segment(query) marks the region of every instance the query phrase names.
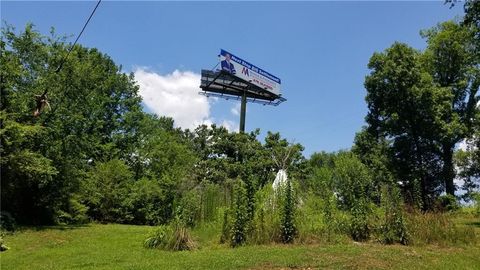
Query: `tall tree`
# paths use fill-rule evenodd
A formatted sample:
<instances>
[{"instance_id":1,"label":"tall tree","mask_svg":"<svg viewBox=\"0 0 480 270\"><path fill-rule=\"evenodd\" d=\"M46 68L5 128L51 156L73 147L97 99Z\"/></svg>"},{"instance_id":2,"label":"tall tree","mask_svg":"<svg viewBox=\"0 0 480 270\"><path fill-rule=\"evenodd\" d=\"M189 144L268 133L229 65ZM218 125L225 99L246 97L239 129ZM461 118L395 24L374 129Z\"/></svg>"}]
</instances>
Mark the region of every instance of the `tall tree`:
<instances>
[{"instance_id":1,"label":"tall tree","mask_svg":"<svg viewBox=\"0 0 480 270\"><path fill-rule=\"evenodd\" d=\"M477 114L474 118L475 121L473 125L474 131L473 137L466 141L468 146L466 151L461 150L456 155L456 164L459 169L459 177L464 181L463 188L466 192L462 197L467 200L471 199L472 195L477 191L480 186L480 126L478 121L479 117ZM474 0L466 0L464 6L465 16L461 24L468 29L472 34L472 47L476 68L472 68L472 70L477 70L477 91L478 89L478 64L480 60L480 1ZM475 104L478 109L478 99L472 102L472 108ZM458 3L455 1L450 1L453 3ZM472 84L471 88L473 89L474 85ZM478 110L476 112L478 115Z\"/></svg>"},{"instance_id":2,"label":"tall tree","mask_svg":"<svg viewBox=\"0 0 480 270\"><path fill-rule=\"evenodd\" d=\"M454 195L455 191L454 179L455 173L453 155L456 145L463 140L472 136L477 112L476 105L478 101L477 93L480 86L480 72L473 31L469 28L454 22L444 22L433 28L421 32L422 36L427 39L427 47L424 52L417 51L403 44L396 43L383 53L376 53L370 60L369 67L372 71L365 81L369 111L367 118L368 127L366 131L369 135L358 134L356 152L371 152L379 147L364 147L370 145L384 145L385 141L393 151L390 155L391 164L396 176L404 185L406 190L413 196L415 181L419 181L424 205L428 205L429 198L443 190L448 194ZM373 165L371 155L367 155L367 164Z\"/></svg>"},{"instance_id":3,"label":"tall tree","mask_svg":"<svg viewBox=\"0 0 480 270\"><path fill-rule=\"evenodd\" d=\"M480 66L476 56L472 30L453 22L449 21L439 24L438 26L422 32L422 36L426 38L428 45L423 55L426 70L430 73L436 85L448 92L448 107L443 107L446 111L438 113L436 123L440 127L435 139L440 146L440 155L443 165L442 176L447 194L454 195L455 189L454 183L455 173L453 162L453 155L456 144L463 140L472 136L473 132L473 126L476 115L478 98L477 93L480 86Z\"/></svg>"},{"instance_id":4,"label":"tall tree","mask_svg":"<svg viewBox=\"0 0 480 270\"><path fill-rule=\"evenodd\" d=\"M3 117L2 125L20 126L26 130L42 130L15 141L22 141L20 149L35 153L28 158L38 158L36 164L43 175L48 174L49 181L32 185L25 185L21 194L16 192L2 198L2 210L11 211L21 222L45 222L52 221L57 211L69 208L71 195L78 191L79 185L89 167L96 162L106 161L115 157L129 157L128 141L134 138L136 127L135 115L142 115L138 88L133 79L133 75L124 74L107 55L101 53L97 50L85 48L79 45L75 46L59 72L56 72L69 47L62 38L55 35L43 36L30 24L22 31L17 33L11 26L2 27L1 44L1 108ZM37 179L30 174L18 177L19 168L12 165L13 158L8 160L2 160L2 195L5 187L19 187L22 182L28 181L27 177ZM45 110L38 118L32 115L35 108L35 96L41 94L48 90L51 110ZM7 147L8 142L2 142L2 155L14 157L19 152L17 147ZM31 197L26 194L36 194Z\"/></svg>"},{"instance_id":5,"label":"tall tree","mask_svg":"<svg viewBox=\"0 0 480 270\"><path fill-rule=\"evenodd\" d=\"M379 143L386 140L392 152L391 158L395 176L402 184L405 191L412 190L415 178L421 182L422 198L426 206L433 195L439 192L438 174L440 169L437 165L439 161L437 155L439 148L434 139L435 134L440 133L438 121L447 110L449 94L447 89L436 87L430 74L424 70L421 60L421 53L405 44L396 43L382 53L375 53L370 60L368 67L373 71L366 77L365 84L367 95L366 99L369 110L366 119L368 125L367 129L372 139Z\"/></svg>"}]
</instances>

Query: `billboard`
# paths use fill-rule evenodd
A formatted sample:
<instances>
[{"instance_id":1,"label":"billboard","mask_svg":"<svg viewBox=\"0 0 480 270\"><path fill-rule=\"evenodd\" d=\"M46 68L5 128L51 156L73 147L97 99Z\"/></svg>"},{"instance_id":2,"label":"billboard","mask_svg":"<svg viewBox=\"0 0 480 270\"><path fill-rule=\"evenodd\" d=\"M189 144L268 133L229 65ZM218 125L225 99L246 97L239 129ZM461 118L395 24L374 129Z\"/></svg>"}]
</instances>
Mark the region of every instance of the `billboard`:
<instances>
[{"instance_id":1,"label":"billboard","mask_svg":"<svg viewBox=\"0 0 480 270\"><path fill-rule=\"evenodd\" d=\"M259 87L276 95L280 95L280 90L281 80L277 77L238 57L222 49L220 53L221 68L222 70L228 72L237 77L253 84Z\"/></svg>"}]
</instances>

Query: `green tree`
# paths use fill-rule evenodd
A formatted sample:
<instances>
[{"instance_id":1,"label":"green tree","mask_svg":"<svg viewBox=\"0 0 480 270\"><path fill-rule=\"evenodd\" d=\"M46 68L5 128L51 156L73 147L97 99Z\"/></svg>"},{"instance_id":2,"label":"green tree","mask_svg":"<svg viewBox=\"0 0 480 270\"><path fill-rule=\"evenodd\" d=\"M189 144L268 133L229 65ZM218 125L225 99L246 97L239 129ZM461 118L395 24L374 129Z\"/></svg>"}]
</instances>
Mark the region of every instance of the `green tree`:
<instances>
[{"instance_id":1,"label":"green tree","mask_svg":"<svg viewBox=\"0 0 480 270\"><path fill-rule=\"evenodd\" d=\"M434 139L440 146L440 155L443 165L441 174L447 194L454 195L455 189L454 183L455 173L453 161L453 154L456 144L463 140L472 136L473 132L473 126L477 110L476 105L479 99L477 93L480 86L480 71L479 60L474 51L472 32L467 28L459 24L450 21L439 24L438 26L422 32L422 36L427 39L428 46L423 55L426 69L431 75L436 86L446 90L446 95L448 107L443 107L444 111L438 113L436 123L439 127L437 135Z\"/></svg>"},{"instance_id":2,"label":"green tree","mask_svg":"<svg viewBox=\"0 0 480 270\"><path fill-rule=\"evenodd\" d=\"M55 177L58 173L57 169L53 166L52 161L37 151L35 151L35 138L40 133L44 131L41 126L33 126L19 123L11 119L4 110L0 112L0 134L1 144L0 148L1 184L1 198L2 212L9 212L19 223L33 223L37 224L47 222L51 222L51 218L54 214L56 205L52 203L56 185Z\"/></svg>"},{"instance_id":3,"label":"green tree","mask_svg":"<svg viewBox=\"0 0 480 270\"><path fill-rule=\"evenodd\" d=\"M462 24L472 29L472 30L474 34L476 49L475 49L477 57L480 57L480 2L476 0L466 0L464 6L465 15Z\"/></svg>"},{"instance_id":4,"label":"green tree","mask_svg":"<svg viewBox=\"0 0 480 270\"><path fill-rule=\"evenodd\" d=\"M451 94L447 88L438 87L422 63L423 54L404 44L396 43L382 53L375 53L370 60L368 67L373 71L365 79L365 86L367 90L367 102L369 110L366 119L368 125L366 130L369 134L369 140L388 148L391 167L396 181L400 181L406 191L412 191L414 178L420 180L422 198L424 207L432 204L433 198L439 193L442 166L440 156L441 148L435 139L442 133L443 119L447 119L450 111Z\"/></svg>"},{"instance_id":5,"label":"green tree","mask_svg":"<svg viewBox=\"0 0 480 270\"><path fill-rule=\"evenodd\" d=\"M22 223L45 223L54 222L56 214L68 212L71 207L71 198L78 190L90 167L99 162L103 162L116 157L128 157L131 153L128 141L135 137L136 124L135 115L141 115L140 97L132 75L123 74L119 67L107 56L94 49L90 49L77 45L73 49L62 69L56 72L69 47L64 38L56 36L53 32L50 36L42 36L30 23L20 32L9 26L2 27L0 46L1 98L2 126L30 130L28 136L16 136L21 143L8 146L8 142L2 143L2 156L16 158L2 161L2 190L14 192L2 197L2 211L9 211ZM35 106L35 95L41 95L47 89L51 110L46 109L38 118L32 116ZM13 166L12 161L21 159L35 167L35 171L45 176L39 177L31 173L25 174L21 173L22 168ZM48 179L40 188L27 179ZM35 194L35 196L25 196L24 194Z\"/></svg>"},{"instance_id":6,"label":"green tree","mask_svg":"<svg viewBox=\"0 0 480 270\"><path fill-rule=\"evenodd\" d=\"M480 151L476 149L478 149L478 139L474 138L474 144L469 146L466 150L460 150L455 153L455 163L458 169L458 177L463 180L463 184L462 189L465 190L465 194L462 195L462 198L467 201L474 199L473 197L478 191L480 187Z\"/></svg>"},{"instance_id":7,"label":"green tree","mask_svg":"<svg viewBox=\"0 0 480 270\"><path fill-rule=\"evenodd\" d=\"M369 169L372 175L374 194L373 198L378 204L380 197L380 187L384 184L391 184L394 180L393 169L391 161L392 159L392 152L387 139L383 137L376 137L369 133L368 129L364 128L356 134L352 151Z\"/></svg>"}]
</instances>

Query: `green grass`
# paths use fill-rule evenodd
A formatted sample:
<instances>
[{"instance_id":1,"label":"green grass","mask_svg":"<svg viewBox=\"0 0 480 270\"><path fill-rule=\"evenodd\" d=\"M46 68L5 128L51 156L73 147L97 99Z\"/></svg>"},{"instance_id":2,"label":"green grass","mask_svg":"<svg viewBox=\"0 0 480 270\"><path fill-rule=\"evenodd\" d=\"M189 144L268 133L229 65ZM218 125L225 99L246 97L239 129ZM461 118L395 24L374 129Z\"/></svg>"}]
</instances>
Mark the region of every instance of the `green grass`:
<instances>
[{"instance_id":1,"label":"green grass","mask_svg":"<svg viewBox=\"0 0 480 270\"><path fill-rule=\"evenodd\" d=\"M480 244L467 246L458 245L449 247L429 246L407 247L398 245L386 246L374 243L360 244L352 242L336 244L246 246L234 249L218 244L219 233L213 225L197 229L193 233L200 245L200 249L193 251L172 252L157 250L145 249L142 245L145 238L153 228L146 226L136 226L112 224L108 225L92 224L78 227L49 227L38 229L24 229L12 235L6 235L5 240L10 250L0 253L1 269L149 269L308 269L445 269L480 269ZM480 230L478 225L479 219L463 218L459 220L463 226L473 226L478 234Z\"/></svg>"}]
</instances>

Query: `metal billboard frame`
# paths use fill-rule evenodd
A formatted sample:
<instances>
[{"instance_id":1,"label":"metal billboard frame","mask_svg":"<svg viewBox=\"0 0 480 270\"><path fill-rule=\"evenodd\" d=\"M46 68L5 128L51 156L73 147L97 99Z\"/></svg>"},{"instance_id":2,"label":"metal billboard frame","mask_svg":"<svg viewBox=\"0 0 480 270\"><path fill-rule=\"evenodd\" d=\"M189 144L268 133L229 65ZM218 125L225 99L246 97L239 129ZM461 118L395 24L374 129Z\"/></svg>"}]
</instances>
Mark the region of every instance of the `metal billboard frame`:
<instances>
[{"instance_id":1,"label":"metal billboard frame","mask_svg":"<svg viewBox=\"0 0 480 270\"><path fill-rule=\"evenodd\" d=\"M203 70L201 72L201 83L200 87L202 90L199 94L209 97L217 97L229 100L241 100L240 127L240 132L245 132L245 125L246 103L248 102L266 105L278 106L278 105L287 100L280 95L275 95L275 94L249 82L237 77L227 71L221 70L219 71Z\"/></svg>"}]
</instances>

